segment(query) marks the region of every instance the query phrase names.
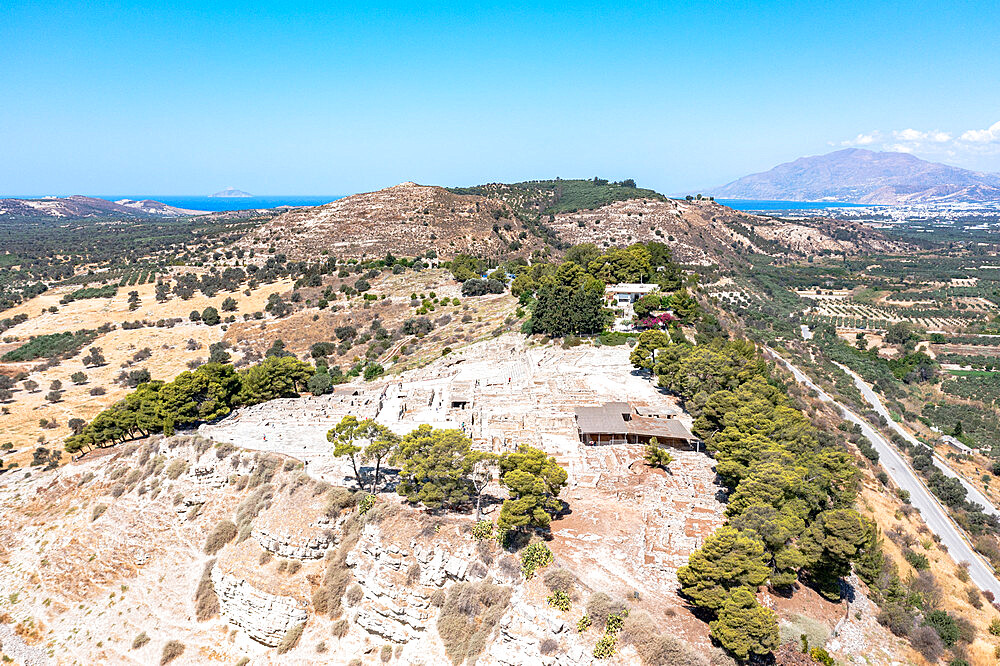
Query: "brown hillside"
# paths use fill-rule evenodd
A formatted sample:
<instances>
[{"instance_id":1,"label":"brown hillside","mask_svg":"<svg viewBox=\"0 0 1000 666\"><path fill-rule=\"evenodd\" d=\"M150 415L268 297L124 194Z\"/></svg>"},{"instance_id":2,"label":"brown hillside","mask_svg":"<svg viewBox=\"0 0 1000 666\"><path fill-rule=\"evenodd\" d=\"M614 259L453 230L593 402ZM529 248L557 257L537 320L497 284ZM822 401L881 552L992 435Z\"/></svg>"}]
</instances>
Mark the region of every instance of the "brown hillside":
<instances>
[{"instance_id":1,"label":"brown hillside","mask_svg":"<svg viewBox=\"0 0 1000 666\"><path fill-rule=\"evenodd\" d=\"M447 259L459 253L468 253L483 257L507 256L519 251L525 254L542 245L511 213L507 204L476 195L455 195L438 186L423 186L408 182L374 192L353 195L319 207L296 209L280 215L248 236L242 244L265 254L271 248L293 260L316 259L325 250L337 257L379 257L390 251L398 256L418 256L434 248L439 257Z\"/></svg>"},{"instance_id":2,"label":"brown hillside","mask_svg":"<svg viewBox=\"0 0 1000 666\"><path fill-rule=\"evenodd\" d=\"M786 221L744 213L710 201L632 199L612 203L599 208L558 214L546 223L563 240L571 244L590 242L602 247L621 246L636 242L661 241L672 247L675 259L682 263L704 265L720 263L726 265L739 261L738 255L748 253L775 256L802 256L827 251L854 253L861 252L891 252L905 250L905 244L890 240L877 231L858 224L820 219Z\"/></svg>"}]
</instances>

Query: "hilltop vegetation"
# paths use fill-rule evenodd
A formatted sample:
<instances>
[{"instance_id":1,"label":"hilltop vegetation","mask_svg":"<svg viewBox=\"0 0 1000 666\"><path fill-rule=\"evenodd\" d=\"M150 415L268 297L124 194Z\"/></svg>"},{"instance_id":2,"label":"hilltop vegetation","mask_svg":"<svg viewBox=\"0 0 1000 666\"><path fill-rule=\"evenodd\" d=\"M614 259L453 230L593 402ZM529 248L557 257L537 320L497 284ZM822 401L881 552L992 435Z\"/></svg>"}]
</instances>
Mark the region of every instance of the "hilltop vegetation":
<instances>
[{"instance_id":1,"label":"hilltop vegetation","mask_svg":"<svg viewBox=\"0 0 1000 666\"><path fill-rule=\"evenodd\" d=\"M448 188L452 193L477 195L501 199L516 209L523 209L546 215L551 214L598 208L614 202L632 199L649 199L665 201L666 197L651 189L637 187L633 178L614 183L596 177L588 180L540 180L506 184L495 183L463 188Z\"/></svg>"}]
</instances>

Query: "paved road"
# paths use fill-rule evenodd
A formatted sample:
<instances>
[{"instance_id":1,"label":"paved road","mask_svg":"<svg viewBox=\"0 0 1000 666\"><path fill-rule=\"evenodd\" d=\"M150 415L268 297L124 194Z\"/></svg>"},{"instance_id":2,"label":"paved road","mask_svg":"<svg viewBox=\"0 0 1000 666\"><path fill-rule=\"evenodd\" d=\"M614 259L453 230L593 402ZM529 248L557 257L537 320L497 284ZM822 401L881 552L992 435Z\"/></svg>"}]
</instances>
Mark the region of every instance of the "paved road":
<instances>
[{"instance_id":1,"label":"paved road","mask_svg":"<svg viewBox=\"0 0 1000 666\"><path fill-rule=\"evenodd\" d=\"M929 529L940 538L941 543L948 549L948 554L957 562L968 561L971 580L983 591L988 590L1000 598L1000 583L989 566L972 548L959 529L952 521L941 504L934 498L896 448L866 421L835 400L811 380L801 371L772 350L767 350L790 370L798 382L815 391L821 400L831 403L839 409L846 420L858 424L879 454L879 461L882 467L897 486L909 492L911 504L918 509Z\"/></svg>"},{"instance_id":2,"label":"paved road","mask_svg":"<svg viewBox=\"0 0 1000 666\"><path fill-rule=\"evenodd\" d=\"M912 444L922 444L893 419L890 414L873 388L866 383L859 375L845 366L837 363L853 380L865 399L886 421L893 430ZM966 490L968 500L982 506L985 513L1000 516L1000 512L988 498L962 476L954 471L944 460L935 453L933 457L933 464L946 476L958 479Z\"/></svg>"}]
</instances>

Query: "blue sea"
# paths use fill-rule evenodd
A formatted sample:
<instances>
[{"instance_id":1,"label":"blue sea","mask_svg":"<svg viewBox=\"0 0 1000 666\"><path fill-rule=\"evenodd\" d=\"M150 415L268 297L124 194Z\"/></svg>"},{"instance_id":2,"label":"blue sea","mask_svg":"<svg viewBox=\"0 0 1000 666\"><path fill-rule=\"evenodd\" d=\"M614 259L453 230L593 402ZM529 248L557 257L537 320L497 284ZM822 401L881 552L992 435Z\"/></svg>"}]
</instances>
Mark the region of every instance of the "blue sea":
<instances>
[{"instance_id":1,"label":"blue sea","mask_svg":"<svg viewBox=\"0 0 1000 666\"><path fill-rule=\"evenodd\" d=\"M835 202L812 202L769 200L748 200L726 199L717 199L716 202L736 210L747 211L805 210L811 210L840 207L862 207L862 204Z\"/></svg>"},{"instance_id":2,"label":"blue sea","mask_svg":"<svg viewBox=\"0 0 1000 666\"><path fill-rule=\"evenodd\" d=\"M115 201L123 199L142 200L150 199L169 205L186 209L211 212L266 208L274 208L280 206L318 206L341 198L345 195L275 195L232 198L200 196L164 195L101 195L99 198Z\"/></svg>"}]
</instances>

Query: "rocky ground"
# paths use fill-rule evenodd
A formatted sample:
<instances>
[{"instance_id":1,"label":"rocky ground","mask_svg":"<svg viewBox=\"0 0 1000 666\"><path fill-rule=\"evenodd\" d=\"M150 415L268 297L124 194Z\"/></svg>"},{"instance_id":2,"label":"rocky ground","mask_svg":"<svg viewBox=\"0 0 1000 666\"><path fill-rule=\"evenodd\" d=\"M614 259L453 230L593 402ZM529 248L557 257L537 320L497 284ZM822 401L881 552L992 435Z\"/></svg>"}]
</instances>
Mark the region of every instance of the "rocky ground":
<instances>
[{"instance_id":1,"label":"rocky ground","mask_svg":"<svg viewBox=\"0 0 1000 666\"><path fill-rule=\"evenodd\" d=\"M328 251L332 256L380 258L390 251L397 256L421 256L434 249L439 257L447 258L463 252L482 257L496 257L509 252L511 242L530 255L531 249L544 247L542 241L527 231L515 218L505 203L475 195L456 195L438 186L423 186L408 182L374 192L353 195L319 207L295 209L279 216L248 236L242 243L248 249L252 248L260 254L267 254L271 247L293 260L316 259L322 251Z\"/></svg>"},{"instance_id":2,"label":"rocky ground","mask_svg":"<svg viewBox=\"0 0 1000 666\"><path fill-rule=\"evenodd\" d=\"M686 664L721 666L732 662L709 643L706 624L692 614L676 591L676 570L723 518L710 457L693 451L677 451L669 473L645 467L639 446L582 447L572 426L572 406L620 399L686 420L678 406L627 365L628 347L533 345L513 334L476 345L390 380L342 387L335 395L275 401L239 412L200 433L154 438L96 452L54 471L17 470L0 475L0 590L0 637L6 655L23 663L156 663L174 640L184 645L176 664L234 663L443 664L467 657L484 665L591 664L599 630L576 631L578 622L598 592L623 602L651 628L622 642L610 665L638 665L641 641L667 635ZM342 460L333 459L324 432L345 413L374 417L402 433L419 423L466 428L477 447L501 451L525 442L549 450L571 475L562 496L570 511L554 524L549 544L555 561L531 579L522 575L518 555L473 537L471 513L428 513L405 504L392 491L392 476L370 511L360 513ZM806 621L836 640L838 660L893 664L893 655L875 647L894 644L873 618L873 604L830 604L802 589L788 599L761 598L786 620L790 637ZM548 604L547 574L555 570L571 582L572 604L563 612ZM470 398L463 408L451 405L459 394ZM486 516L495 516L496 501L489 501Z\"/></svg>"}]
</instances>

